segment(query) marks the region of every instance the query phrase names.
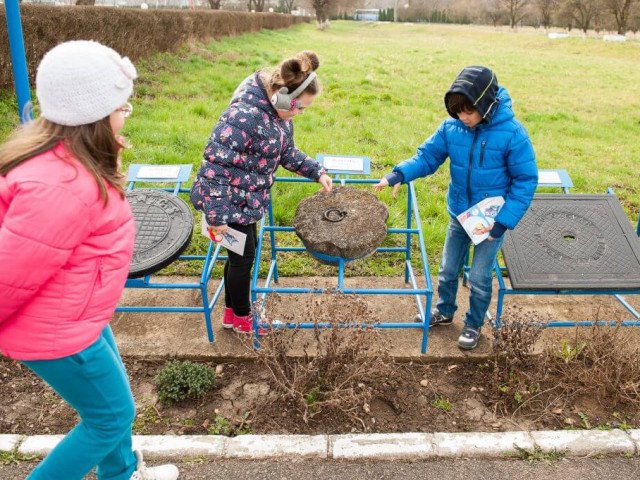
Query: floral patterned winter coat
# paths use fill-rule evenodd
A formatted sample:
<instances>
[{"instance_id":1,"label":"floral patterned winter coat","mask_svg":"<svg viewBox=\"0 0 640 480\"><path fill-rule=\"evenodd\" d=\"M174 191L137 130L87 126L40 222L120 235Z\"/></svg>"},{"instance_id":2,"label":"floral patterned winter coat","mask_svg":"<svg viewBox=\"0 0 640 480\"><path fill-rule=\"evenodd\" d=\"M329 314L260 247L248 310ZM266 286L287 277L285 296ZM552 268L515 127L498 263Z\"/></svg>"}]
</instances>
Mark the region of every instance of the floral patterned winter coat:
<instances>
[{"instance_id":1,"label":"floral patterned winter coat","mask_svg":"<svg viewBox=\"0 0 640 480\"><path fill-rule=\"evenodd\" d=\"M257 222L262 218L267 207L276 169L280 165L289 170L314 180L318 179L324 172L319 164L295 147L292 122L281 119L272 105L258 72L245 80L236 91L229 106L216 124L204 152L204 159L191 191L191 200L195 207L205 213L208 224L217 225L232 223L245 225Z\"/></svg>"}]
</instances>

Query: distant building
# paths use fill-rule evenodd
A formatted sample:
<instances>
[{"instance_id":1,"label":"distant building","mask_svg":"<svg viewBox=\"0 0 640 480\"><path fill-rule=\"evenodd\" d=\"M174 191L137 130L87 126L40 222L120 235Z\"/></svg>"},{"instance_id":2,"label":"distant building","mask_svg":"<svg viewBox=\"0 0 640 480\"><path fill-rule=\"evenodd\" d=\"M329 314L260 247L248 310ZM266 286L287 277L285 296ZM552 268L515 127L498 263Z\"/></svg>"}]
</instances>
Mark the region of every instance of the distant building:
<instances>
[{"instance_id":1,"label":"distant building","mask_svg":"<svg viewBox=\"0 0 640 480\"><path fill-rule=\"evenodd\" d=\"M380 11L379 9L356 9L354 16L354 20L363 21L379 21Z\"/></svg>"}]
</instances>

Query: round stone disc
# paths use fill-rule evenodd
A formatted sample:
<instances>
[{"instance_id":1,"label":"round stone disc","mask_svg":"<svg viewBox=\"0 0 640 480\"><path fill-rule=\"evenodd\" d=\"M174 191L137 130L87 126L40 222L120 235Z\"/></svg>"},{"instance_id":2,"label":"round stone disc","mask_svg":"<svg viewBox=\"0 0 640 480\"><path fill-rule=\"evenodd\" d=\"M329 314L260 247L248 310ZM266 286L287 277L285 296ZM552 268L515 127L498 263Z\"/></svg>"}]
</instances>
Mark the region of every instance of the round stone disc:
<instances>
[{"instance_id":1,"label":"round stone disc","mask_svg":"<svg viewBox=\"0 0 640 480\"><path fill-rule=\"evenodd\" d=\"M319 191L314 195L303 200L298 206L293 222L296 233L310 253L321 262L334 265L341 258L347 261L363 258L373 253L382 242L387 234L386 221L388 217L388 210L385 204L379 201L375 195L362 189L339 186L335 186L330 193Z\"/></svg>"},{"instance_id":2,"label":"round stone disc","mask_svg":"<svg viewBox=\"0 0 640 480\"><path fill-rule=\"evenodd\" d=\"M154 189L134 189L125 193L132 209L136 226L136 235L133 256L129 274L129 278L136 278L145 276L162 269L170 264L180 256L190 243L194 225L193 215L185 202L178 197L166 191Z\"/></svg>"}]
</instances>

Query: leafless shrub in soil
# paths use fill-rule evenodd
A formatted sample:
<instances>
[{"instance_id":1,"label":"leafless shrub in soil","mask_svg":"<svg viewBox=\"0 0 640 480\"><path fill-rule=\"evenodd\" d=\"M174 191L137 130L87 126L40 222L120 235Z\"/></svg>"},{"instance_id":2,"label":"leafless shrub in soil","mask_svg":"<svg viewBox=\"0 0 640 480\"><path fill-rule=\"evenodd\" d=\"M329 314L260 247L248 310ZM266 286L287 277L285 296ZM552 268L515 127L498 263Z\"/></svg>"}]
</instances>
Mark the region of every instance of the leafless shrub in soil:
<instances>
[{"instance_id":1,"label":"leafless shrub in soil","mask_svg":"<svg viewBox=\"0 0 640 480\"><path fill-rule=\"evenodd\" d=\"M493 367L492 384L492 404L504 414L512 412L531 400L541 390L539 374L536 365L538 361L533 355L535 345L543 331L544 325L548 320L535 312L525 310L520 307L511 307L502 318L502 328L493 330L492 359Z\"/></svg>"},{"instance_id":2,"label":"leafless shrub in soil","mask_svg":"<svg viewBox=\"0 0 640 480\"><path fill-rule=\"evenodd\" d=\"M299 311L282 314L278 321L289 323L298 322L303 319L314 324L310 335L302 335L302 328L284 329L271 328L268 336L261 338L259 350L251 349L258 363L269 371L272 387L287 401L306 424L316 416L327 413L342 416L367 428L363 418L369 411L369 405L376 388L384 378L392 374L392 363L388 353L388 345L381 334L368 319L372 318L371 310L362 297L337 293L328 293L316 296ZM261 313L262 320L269 325L268 312L272 311L272 305L281 299L276 295L271 295Z\"/></svg>"},{"instance_id":3,"label":"leafless shrub in soil","mask_svg":"<svg viewBox=\"0 0 640 480\"><path fill-rule=\"evenodd\" d=\"M567 401L571 402L579 396L589 396L608 408L614 408L622 404L640 407L640 345L635 344L626 334L626 328L618 324L614 327L606 326L593 326L587 330L577 331L573 341L564 341L561 345L546 349L544 368L553 377L557 379L558 387Z\"/></svg>"},{"instance_id":4,"label":"leafless shrub in soil","mask_svg":"<svg viewBox=\"0 0 640 480\"><path fill-rule=\"evenodd\" d=\"M621 404L635 408L640 407L640 345L634 344L627 335L624 327L595 326L590 328L576 327L574 338L551 345L538 355L533 355L534 347L547 320L536 314L519 309L515 309L505 316L502 329L494 331L492 391L489 402L504 415L522 415L538 421L553 421L562 424L564 410L574 405L581 398L595 400L607 410L612 410Z\"/></svg>"}]
</instances>

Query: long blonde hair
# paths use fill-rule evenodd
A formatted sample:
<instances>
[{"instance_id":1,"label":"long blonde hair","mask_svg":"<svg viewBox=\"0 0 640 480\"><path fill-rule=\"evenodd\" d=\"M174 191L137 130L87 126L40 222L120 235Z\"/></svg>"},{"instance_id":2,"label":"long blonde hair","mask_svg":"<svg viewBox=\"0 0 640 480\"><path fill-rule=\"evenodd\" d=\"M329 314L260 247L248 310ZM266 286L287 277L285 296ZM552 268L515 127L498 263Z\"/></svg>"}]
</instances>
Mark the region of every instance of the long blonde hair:
<instances>
[{"instance_id":1,"label":"long blonde hair","mask_svg":"<svg viewBox=\"0 0 640 480\"><path fill-rule=\"evenodd\" d=\"M66 148L91 174L95 179L99 188L101 198L106 206L108 199L107 184L112 186L124 197L123 176L118 170L118 151L122 147L115 138L108 117L93 123L79 126L63 126L40 117L18 129L0 148L0 175L5 176L14 168L33 157L52 149L59 143L63 142ZM65 161L71 163L70 159L60 158Z\"/></svg>"}]
</instances>

